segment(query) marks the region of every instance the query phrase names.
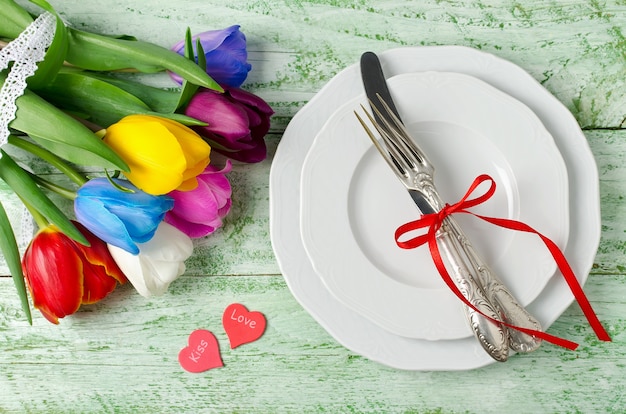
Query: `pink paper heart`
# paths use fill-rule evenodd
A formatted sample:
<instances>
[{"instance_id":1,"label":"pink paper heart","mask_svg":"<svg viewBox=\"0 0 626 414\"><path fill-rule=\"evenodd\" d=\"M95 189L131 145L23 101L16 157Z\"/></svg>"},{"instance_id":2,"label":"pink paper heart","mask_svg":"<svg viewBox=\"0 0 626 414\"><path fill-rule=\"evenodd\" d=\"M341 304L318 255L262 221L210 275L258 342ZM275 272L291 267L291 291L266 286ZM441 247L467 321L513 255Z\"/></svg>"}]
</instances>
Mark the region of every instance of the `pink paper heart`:
<instances>
[{"instance_id":1,"label":"pink paper heart","mask_svg":"<svg viewBox=\"0 0 626 414\"><path fill-rule=\"evenodd\" d=\"M246 307L241 304L236 303L230 305L225 309L222 320L224 328L229 339L231 350L241 345L255 341L261 337L266 327L266 320L264 315L257 311L249 311Z\"/></svg>"},{"instance_id":2,"label":"pink paper heart","mask_svg":"<svg viewBox=\"0 0 626 414\"><path fill-rule=\"evenodd\" d=\"M184 348L179 352L178 359L182 368L189 372L198 373L223 366L223 362L221 358L219 347L217 340L213 333L207 330L198 329L192 332L189 337L188 342L188 346Z\"/></svg>"}]
</instances>

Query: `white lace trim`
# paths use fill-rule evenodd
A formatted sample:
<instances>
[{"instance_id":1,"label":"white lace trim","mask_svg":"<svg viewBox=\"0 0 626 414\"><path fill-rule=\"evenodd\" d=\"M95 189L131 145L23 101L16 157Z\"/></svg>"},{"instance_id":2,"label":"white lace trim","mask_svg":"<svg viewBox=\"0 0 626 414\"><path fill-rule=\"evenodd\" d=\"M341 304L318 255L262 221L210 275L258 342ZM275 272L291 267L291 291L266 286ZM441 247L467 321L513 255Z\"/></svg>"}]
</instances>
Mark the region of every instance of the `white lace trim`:
<instances>
[{"instance_id":1,"label":"white lace trim","mask_svg":"<svg viewBox=\"0 0 626 414\"><path fill-rule=\"evenodd\" d=\"M26 79L36 72L38 63L44 59L46 51L53 41L56 27L56 17L48 12L44 12L15 39L5 46L0 52L0 71L8 69L10 61L14 63L4 83L0 89L0 147L6 144L10 133L9 124L15 117L17 109L16 101L24 92L27 86ZM33 217L25 207L22 212L20 226L20 235L18 243L18 247L23 251L32 239L34 232Z\"/></svg>"},{"instance_id":2,"label":"white lace trim","mask_svg":"<svg viewBox=\"0 0 626 414\"><path fill-rule=\"evenodd\" d=\"M18 249L22 252L24 252L30 243L35 233L35 225L33 216L30 213L28 209L25 207L22 209L22 213L20 223L20 236L18 239Z\"/></svg>"},{"instance_id":3,"label":"white lace trim","mask_svg":"<svg viewBox=\"0 0 626 414\"><path fill-rule=\"evenodd\" d=\"M44 59L46 51L53 41L56 27L56 17L48 12L44 12L17 37L0 51L0 71L7 69L10 61L14 63L5 81L0 90L0 148L6 143L10 134L9 123L14 120L17 109L16 101L24 92L27 85L25 80L36 72L38 63Z\"/></svg>"}]
</instances>

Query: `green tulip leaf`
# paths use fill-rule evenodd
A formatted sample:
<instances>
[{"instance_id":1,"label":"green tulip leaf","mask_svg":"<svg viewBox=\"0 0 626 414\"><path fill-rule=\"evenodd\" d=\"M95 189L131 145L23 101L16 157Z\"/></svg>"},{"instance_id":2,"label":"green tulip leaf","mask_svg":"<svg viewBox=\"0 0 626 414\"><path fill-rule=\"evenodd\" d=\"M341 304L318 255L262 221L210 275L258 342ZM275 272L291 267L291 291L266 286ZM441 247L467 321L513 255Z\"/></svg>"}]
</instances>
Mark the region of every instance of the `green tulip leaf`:
<instances>
[{"instance_id":1,"label":"green tulip leaf","mask_svg":"<svg viewBox=\"0 0 626 414\"><path fill-rule=\"evenodd\" d=\"M180 92L178 91L161 89L114 76L92 72L85 72L85 76L95 77L96 78L112 84L135 96L148 105L153 112L147 112L147 114L168 118L179 122L188 126L204 126L208 125L207 123L186 115L173 112L177 109L180 99Z\"/></svg>"},{"instance_id":2,"label":"green tulip leaf","mask_svg":"<svg viewBox=\"0 0 626 414\"><path fill-rule=\"evenodd\" d=\"M21 306L26 316L29 323L32 324L32 317L25 284L24 277L21 265L20 255L17 244L15 240L15 235L12 228L5 210L0 202L0 250L3 254L6 262L8 266L21 302Z\"/></svg>"},{"instance_id":3,"label":"green tulip leaf","mask_svg":"<svg viewBox=\"0 0 626 414\"><path fill-rule=\"evenodd\" d=\"M46 52L44 60L38 63L37 70L33 76L27 80L29 88L36 90L47 84L52 80L63 65L68 51L68 39L66 27L63 21L51 5L44 0L31 0L31 2L39 6L45 10L56 16L56 26L53 40Z\"/></svg>"},{"instance_id":4,"label":"green tulip leaf","mask_svg":"<svg viewBox=\"0 0 626 414\"><path fill-rule=\"evenodd\" d=\"M137 113L145 113L151 111L150 107L133 95L116 86L104 81L78 73L59 73L52 83L45 88L38 91L39 95L59 108L89 114L89 120L101 126L106 127L118 121L126 115Z\"/></svg>"},{"instance_id":5,"label":"green tulip leaf","mask_svg":"<svg viewBox=\"0 0 626 414\"><path fill-rule=\"evenodd\" d=\"M205 125L207 124L185 115L172 113L161 113L153 109L132 93L123 88L112 82L106 81L104 76L99 77L79 72L71 71L59 73L55 80L45 88L38 91L39 95L62 109L76 113L86 114L90 121L102 126L107 127L128 115L137 114L146 114L169 118L187 125ZM135 92L148 87L143 85L136 85ZM164 94L158 95L165 98Z\"/></svg>"},{"instance_id":6,"label":"green tulip leaf","mask_svg":"<svg viewBox=\"0 0 626 414\"><path fill-rule=\"evenodd\" d=\"M82 31L70 28L68 32L69 36L69 50L66 58L68 62L80 68L97 71L109 71L133 68L142 72L150 73L165 70L170 70L193 83L210 89L219 91L223 90L205 71L192 61L170 50L148 42L120 39Z\"/></svg>"},{"instance_id":7,"label":"green tulip leaf","mask_svg":"<svg viewBox=\"0 0 626 414\"><path fill-rule=\"evenodd\" d=\"M161 117L173 120L187 126L207 126L208 124L197 119L183 114L173 113L169 113L151 112L147 115L152 115Z\"/></svg>"},{"instance_id":8,"label":"green tulip leaf","mask_svg":"<svg viewBox=\"0 0 626 414\"><path fill-rule=\"evenodd\" d=\"M45 161L56 168L78 185L82 185L87 181L87 177L82 173L69 164L63 159L50 151L24 138L13 135L9 135L8 139L8 143L14 146L30 153Z\"/></svg>"},{"instance_id":9,"label":"green tulip leaf","mask_svg":"<svg viewBox=\"0 0 626 414\"><path fill-rule=\"evenodd\" d=\"M174 110L184 107L190 100L197 91L199 87L183 78L182 88L180 93L179 98ZM195 63L195 59L193 49L192 38L190 29L188 28L186 32L185 42L184 57ZM197 65L204 71L207 66L201 67L203 66ZM198 47L201 47L200 42L198 39ZM197 51L200 53L200 50Z\"/></svg>"},{"instance_id":10,"label":"green tulip leaf","mask_svg":"<svg viewBox=\"0 0 626 414\"><path fill-rule=\"evenodd\" d=\"M19 36L22 31L31 23L33 22L33 19L27 11L13 0L1 0L0 13L0 20L3 24L0 24L0 37L9 39L13 39Z\"/></svg>"},{"instance_id":11,"label":"green tulip leaf","mask_svg":"<svg viewBox=\"0 0 626 414\"><path fill-rule=\"evenodd\" d=\"M51 223L55 224L64 234L76 241L83 244L88 245L87 241L80 231L76 228L63 212L51 201L39 187L29 173L25 171L19 166L15 162L11 157L2 150L0 150L0 177L16 194L44 217Z\"/></svg>"},{"instance_id":12,"label":"green tulip leaf","mask_svg":"<svg viewBox=\"0 0 626 414\"><path fill-rule=\"evenodd\" d=\"M46 101L34 93L26 90L24 94L16 100L17 108L15 119L10 123L10 127L29 135L45 148L55 153L59 156L75 164L97 166L112 169L119 169L128 172L128 166L114 151L100 140L86 127L78 121Z\"/></svg>"},{"instance_id":13,"label":"green tulip leaf","mask_svg":"<svg viewBox=\"0 0 626 414\"><path fill-rule=\"evenodd\" d=\"M174 111L178 102L180 93L178 91L162 89L150 86L137 82L121 78L117 76L113 76L96 72L85 72L85 76L89 76L107 82L116 86L137 97L151 108L152 111L162 113L170 113Z\"/></svg>"}]
</instances>

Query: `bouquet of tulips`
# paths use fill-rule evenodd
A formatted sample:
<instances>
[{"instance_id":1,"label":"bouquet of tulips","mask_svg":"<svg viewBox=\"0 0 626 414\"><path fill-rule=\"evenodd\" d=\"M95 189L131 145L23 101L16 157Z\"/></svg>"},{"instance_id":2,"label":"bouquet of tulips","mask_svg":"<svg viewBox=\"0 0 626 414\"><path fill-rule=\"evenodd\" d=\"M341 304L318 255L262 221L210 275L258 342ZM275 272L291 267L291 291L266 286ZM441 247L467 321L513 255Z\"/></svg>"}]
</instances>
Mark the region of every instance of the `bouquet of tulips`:
<instances>
[{"instance_id":1,"label":"bouquet of tulips","mask_svg":"<svg viewBox=\"0 0 626 414\"><path fill-rule=\"evenodd\" d=\"M266 158L265 139L273 109L261 98L241 88L251 67L247 62L246 38L237 25L192 36L189 31L181 42L168 49L124 35L115 36L92 33L68 27L45 0L31 0L40 13L31 13L13 0L0 0L0 179L14 191L39 227L22 256L4 207L0 204L0 247L14 281L27 319L32 323L28 291L34 306L52 323L77 311L82 304L94 303L106 297L118 284L130 281L142 296L162 294L185 269L184 262L193 252L192 238L206 237L220 227L231 206L231 187L226 175L232 167L231 159L241 162L257 162ZM32 173L28 165L20 165L11 154L18 148L47 163L69 178L70 187ZM151 87L119 74L128 71L147 73L168 72L176 87L168 89ZM52 201L53 192L73 201L73 214L67 214ZM211 163L212 151L222 154L226 161L218 166Z\"/></svg>"}]
</instances>

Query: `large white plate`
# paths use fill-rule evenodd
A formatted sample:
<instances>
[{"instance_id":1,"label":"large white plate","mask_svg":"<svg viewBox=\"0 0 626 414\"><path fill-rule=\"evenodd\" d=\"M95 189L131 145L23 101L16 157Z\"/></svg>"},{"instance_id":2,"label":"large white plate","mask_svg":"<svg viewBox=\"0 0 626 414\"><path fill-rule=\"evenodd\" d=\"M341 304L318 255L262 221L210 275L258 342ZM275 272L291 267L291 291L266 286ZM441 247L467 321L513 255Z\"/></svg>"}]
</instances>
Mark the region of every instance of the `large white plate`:
<instances>
[{"instance_id":1,"label":"large white plate","mask_svg":"<svg viewBox=\"0 0 626 414\"><path fill-rule=\"evenodd\" d=\"M394 232L399 225L416 219L420 214L405 189L378 153L356 118L354 111L362 112L360 105L367 107L366 97L362 94L340 107L329 119L315 139L302 167L300 221L303 244L313 267L328 289L341 303L391 332L405 337L434 340L463 338L472 334L463 312L461 303L443 282L432 262L427 246L412 250L402 250L395 245ZM495 179L498 189L494 197L473 211L484 215L519 220L539 229L560 246L565 246L569 229L568 185L566 167L552 137L528 107L479 79L464 74L445 72L418 72L398 75L388 80L390 90L404 122L436 168L435 182L443 199L451 203L460 199L474 178L481 174L488 174ZM460 214L457 218L477 249L524 306L536 298L554 273L556 264L545 246L529 234L505 230Z\"/></svg>"},{"instance_id":2,"label":"large white plate","mask_svg":"<svg viewBox=\"0 0 626 414\"><path fill-rule=\"evenodd\" d=\"M361 94L363 90L358 65L354 64L337 75L295 115L284 134L274 159L270 173L270 236L279 266L292 293L302 306L341 344L356 353L391 367L410 370L462 370L478 368L494 362L472 337L455 340L432 341L400 337L381 328L336 300L326 288L314 271L301 241L299 215L301 167L315 136L329 117L345 102ZM595 161L585 138L576 121L567 108L521 68L512 63L484 52L457 46L438 46L434 47L411 47L388 50L379 54L386 74L391 77L403 73L423 71L443 71L464 73L481 79L524 103L535 112L554 139L566 163L570 186L577 189L569 192L570 208L570 235L565 253L580 282L585 282L592 265L600 238L600 214L598 176ZM537 299L527 307L547 329L572 302L573 298L564 280L557 275L551 279Z\"/></svg>"}]
</instances>

